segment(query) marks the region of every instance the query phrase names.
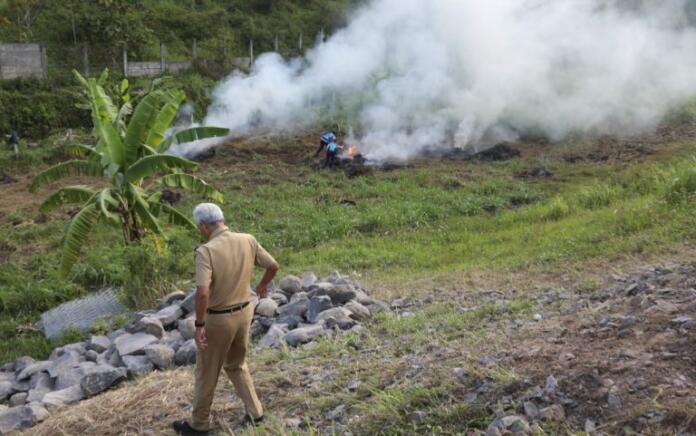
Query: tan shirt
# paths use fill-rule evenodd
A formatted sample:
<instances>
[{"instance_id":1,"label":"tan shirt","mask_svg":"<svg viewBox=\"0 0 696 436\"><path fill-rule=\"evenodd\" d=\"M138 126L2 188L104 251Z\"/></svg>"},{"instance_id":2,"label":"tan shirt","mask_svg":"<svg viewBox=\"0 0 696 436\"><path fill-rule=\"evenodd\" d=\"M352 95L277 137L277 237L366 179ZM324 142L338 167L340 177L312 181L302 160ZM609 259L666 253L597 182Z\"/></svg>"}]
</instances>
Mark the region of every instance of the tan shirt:
<instances>
[{"instance_id":1,"label":"tan shirt","mask_svg":"<svg viewBox=\"0 0 696 436\"><path fill-rule=\"evenodd\" d=\"M208 308L220 310L241 303L251 301L250 284L255 265L264 268L271 267L275 262L274 258L260 245L252 235L240 233L233 233L224 226L212 234L208 242L196 248L196 286L210 286L210 295Z\"/></svg>"}]
</instances>

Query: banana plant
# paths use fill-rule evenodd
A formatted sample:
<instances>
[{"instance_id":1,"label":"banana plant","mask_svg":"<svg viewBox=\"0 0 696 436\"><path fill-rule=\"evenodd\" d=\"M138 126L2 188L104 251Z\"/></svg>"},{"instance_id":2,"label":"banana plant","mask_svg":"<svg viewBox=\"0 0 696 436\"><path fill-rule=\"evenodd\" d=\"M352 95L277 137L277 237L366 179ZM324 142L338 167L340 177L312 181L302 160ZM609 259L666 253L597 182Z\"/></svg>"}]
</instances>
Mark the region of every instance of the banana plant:
<instances>
[{"instance_id":1,"label":"banana plant","mask_svg":"<svg viewBox=\"0 0 696 436\"><path fill-rule=\"evenodd\" d=\"M197 164L187 159L165 153L172 143L228 135L228 129L205 127L186 130L167 136L170 127L185 96L183 92L176 90L151 89L139 98L134 109L123 106L133 103L127 99L121 109L117 107L104 89L106 71L98 78L85 78L74 70L75 77L82 87L94 126L95 145L78 144L69 146L67 151L75 158L51 167L35 176L30 189L33 193L42 185L71 175L104 177L105 181L99 188L82 185L62 187L49 194L39 209L45 213L63 204L81 204L80 208L68 225L64 238L60 272L65 276L71 271L93 227L101 222L121 227L125 244L138 243L148 232L164 236L163 223L167 223L195 228L195 224L184 214L173 207L160 201L163 186L186 189L216 202L223 202L223 195L200 178L189 173L197 170Z\"/></svg>"}]
</instances>

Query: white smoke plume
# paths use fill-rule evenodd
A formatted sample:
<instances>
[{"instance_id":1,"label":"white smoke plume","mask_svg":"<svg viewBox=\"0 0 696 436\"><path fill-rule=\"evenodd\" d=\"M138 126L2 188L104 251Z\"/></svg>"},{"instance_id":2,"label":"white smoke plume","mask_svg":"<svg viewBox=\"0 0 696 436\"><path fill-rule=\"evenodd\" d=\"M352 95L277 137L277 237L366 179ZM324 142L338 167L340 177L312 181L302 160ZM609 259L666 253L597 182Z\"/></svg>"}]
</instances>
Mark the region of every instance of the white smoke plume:
<instances>
[{"instance_id":1,"label":"white smoke plume","mask_svg":"<svg viewBox=\"0 0 696 436\"><path fill-rule=\"evenodd\" d=\"M228 127L235 133L248 134L260 130L294 130L346 116L351 120L362 152L373 159L407 159L427 147L483 147L524 134L542 134L556 141L572 133L632 133L654 128L669 109L696 94L696 32L687 19L689 0L374 0L355 13L347 26L308 53L306 60L285 61L276 54L260 55L250 74L235 73L219 84L204 124Z\"/></svg>"}]
</instances>

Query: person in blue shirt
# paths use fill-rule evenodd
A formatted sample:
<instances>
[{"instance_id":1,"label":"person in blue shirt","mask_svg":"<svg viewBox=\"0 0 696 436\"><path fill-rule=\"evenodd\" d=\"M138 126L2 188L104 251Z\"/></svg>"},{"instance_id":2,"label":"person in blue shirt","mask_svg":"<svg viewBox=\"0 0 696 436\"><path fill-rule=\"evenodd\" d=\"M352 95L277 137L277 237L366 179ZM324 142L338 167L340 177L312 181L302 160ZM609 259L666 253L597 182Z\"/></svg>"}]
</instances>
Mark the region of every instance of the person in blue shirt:
<instances>
[{"instance_id":1,"label":"person in blue shirt","mask_svg":"<svg viewBox=\"0 0 696 436\"><path fill-rule=\"evenodd\" d=\"M336 133L335 131L330 131L323 134L322 135L320 139L320 144L315 154L315 157L319 155L324 147L329 145L331 142L335 142L337 140Z\"/></svg>"},{"instance_id":2,"label":"person in blue shirt","mask_svg":"<svg viewBox=\"0 0 696 436\"><path fill-rule=\"evenodd\" d=\"M330 142L327 146L326 159L324 165L325 168L329 168L334 165L336 155L341 147L337 144L335 140Z\"/></svg>"}]
</instances>

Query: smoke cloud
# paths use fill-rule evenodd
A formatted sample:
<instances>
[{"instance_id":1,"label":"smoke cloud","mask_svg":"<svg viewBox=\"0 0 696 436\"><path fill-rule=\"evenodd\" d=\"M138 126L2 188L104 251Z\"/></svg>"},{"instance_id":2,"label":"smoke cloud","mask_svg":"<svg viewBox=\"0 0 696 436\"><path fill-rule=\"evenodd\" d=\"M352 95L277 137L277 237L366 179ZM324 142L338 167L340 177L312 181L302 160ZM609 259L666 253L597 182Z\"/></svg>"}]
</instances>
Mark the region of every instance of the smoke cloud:
<instances>
[{"instance_id":1,"label":"smoke cloud","mask_svg":"<svg viewBox=\"0 0 696 436\"><path fill-rule=\"evenodd\" d=\"M238 135L271 130L289 131L347 119L343 129L353 128L361 151L372 159L408 159L425 148L449 147L482 148L526 134L541 134L557 141L573 133L634 133L653 129L669 109L696 94L696 32L688 20L689 0L374 0L355 13L348 25L308 53L307 59L286 61L273 52L260 56L248 75L236 72L219 84L204 124L228 127Z\"/></svg>"}]
</instances>

